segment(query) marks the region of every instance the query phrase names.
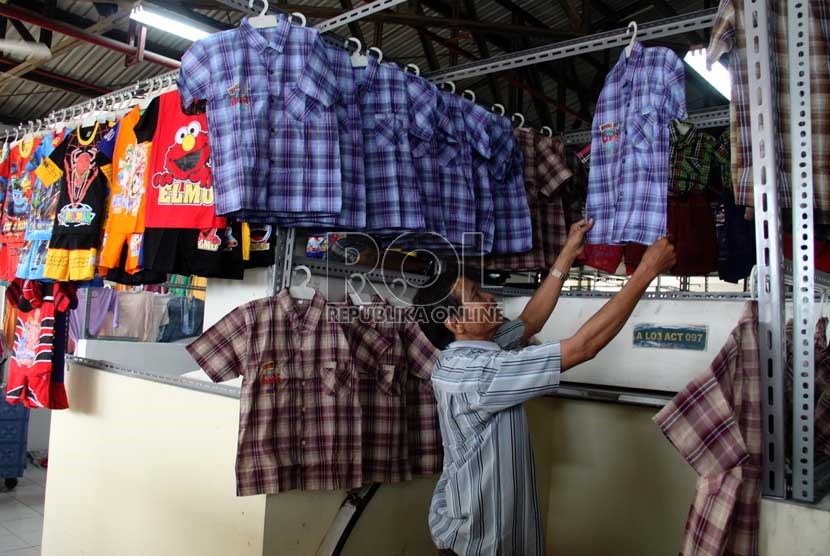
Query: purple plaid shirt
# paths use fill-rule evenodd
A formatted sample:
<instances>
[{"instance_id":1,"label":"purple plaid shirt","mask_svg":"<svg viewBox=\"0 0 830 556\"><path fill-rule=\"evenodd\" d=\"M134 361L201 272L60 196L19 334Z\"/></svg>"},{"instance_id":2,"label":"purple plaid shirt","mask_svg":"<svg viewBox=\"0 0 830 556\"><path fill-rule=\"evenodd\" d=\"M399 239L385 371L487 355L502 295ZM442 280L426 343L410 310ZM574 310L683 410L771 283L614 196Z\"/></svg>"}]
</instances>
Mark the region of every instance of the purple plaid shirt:
<instances>
[{"instance_id":1,"label":"purple plaid shirt","mask_svg":"<svg viewBox=\"0 0 830 556\"><path fill-rule=\"evenodd\" d=\"M523 152L514 136L512 125L508 119L501 117L495 117L490 132L492 156L490 160L491 186L493 201L494 223L493 254L505 254L525 252L532 248L533 242L530 208L525 188Z\"/></svg>"},{"instance_id":2,"label":"purple plaid shirt","mask_svg":"<svg viewBox=\"0 0 830 556\"><path fill-rule=\"evenodd\" d=\"M379 64L375 56L369 56L368 67L354 70L361 106L364 146L364 161L367 184L367 229L376 233L383 232L424 231L426 226L419 188L416 179L409 138L410 134L416 134L423 140L428 141L434 130L428 105L425 112L419 112L417 107L409 106L408 85L412 85L403 71L391 64ZM425 90L430 86L424 81Z\"/></svg>"},{"instance_id":3,"label":"purple plaid shirt","mask_svg":"<svg viewBox=\"0 0 830 556\"><path fill-rule=\"evenodd\" d=\"M495 222L493 191L494 180L491 176L491 160L496 156L491 138L492 129L500 124L496 121L501 118L478 105L465 101L464 119L466 126L467 138L471 147L472 182L474 187L475 225L476 231L482 233L483 240L481 245L474 245L477 251L483 253L490 253L493 249L495 230Z\"/></svg>"},{"instance_id":4,"label":"purple plaid shirt","mask_svg":"<svg viewBox=\"0 0 830 556\"><path fill-rule=\"evenodd\" d=\"M689 384L653 418L667 438L699 476L697 488L688 517L685 536L680 552L683 556L704 555L757 556L759 547L759 523L763 453L761 398L761 373L758 346L757 305L749 302L738 324L708 369Z\"/></svg>"},{"instance_id":5,"label":"purple plaid shirt","mask_svg":"<svg viewBox=\"0 0 830 556\"><path fill-rule=\"evenodd\" d=\"M313 214L338 214L341 209L341 168L337 119L333 105L336 88L334 73L325 69L327 62L326 49L315 30L291 25L284 16L280 16L275 28L254 29L245 18L238 28L213 34L194 43L183 56L178 85L184 107L191 107L196 100L206 99L210 137L217 213L263 221ZM298 83L309 67L318 80L304 79L302 94L298 94Z\"/></svg>"},{"instance_id":6,"label":"purple plaid shirt","mask_svg":"<svg viewBox=\"0 0 830 556\"><path fill-rule=\"evenodd\" d=\"M358 386L348 343L339 323L328 318L325 298L318 292L311 301L302 302L292 299L286 288L276 296L255 300L234 309L186 348L215 383L242 376L238 449L236 467L238 495L271 494L294 489L311 490L334 490L361 487L361 412L357 391Z\"/></svg>"},{"instance_id":7,"label":"purple plaid shirt","mask_svg":"<svg viewBox=\"0 0 830 556\"><path fill-rule=\"evenodd\" d=\"M588 233L587 244L619 244L629 242L650 244L666 233L666 208L669 162L669 121L673 118L687 118L685 98L685 71L682 61L668 48L646 48L636 42L629 58L622 52L618 62L608 75L598 100L592 126L593 134L586 213L587 217L596 219L594 226Z\"/></svg>"}]
</instances>

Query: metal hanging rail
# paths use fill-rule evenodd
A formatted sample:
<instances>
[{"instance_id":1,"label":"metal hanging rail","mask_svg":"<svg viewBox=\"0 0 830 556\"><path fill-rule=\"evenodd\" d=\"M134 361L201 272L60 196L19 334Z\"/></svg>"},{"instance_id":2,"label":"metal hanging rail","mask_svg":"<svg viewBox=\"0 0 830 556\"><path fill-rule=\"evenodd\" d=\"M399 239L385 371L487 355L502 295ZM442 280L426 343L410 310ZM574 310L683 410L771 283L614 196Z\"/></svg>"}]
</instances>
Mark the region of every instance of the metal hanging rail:
<instances>
[{"instance_id":1,"label":"metal hanging rail","mask_svg":"<svg viewBox=\"0 0 830 556\"><path fill-rule=\"evenodd\" d=\"M730 109L728 107L711 109L690 114L686 120L692 123L699 129L728 126L730 122ZM592 130L580 130L563 134L563 139L566 144L587 144L591 142L592 138Z\"/></svg>"},{"instance_id":2,"label":"metal hanging rail","mask_svg":"<svg viewBox=\"0 0 830 556\"><path fill-rule=\"evenodd\" d=\"M748 75L752 76L753 86L749 86L749 102L751 127L758 283L758 316L760 361L761 365L763 429L764 435L763 491L766 496L786 498L784 431L784 378L785 358L783 280L781 269L783 260L779 203L777 184L777 166L774 131L769 25L765 0L744 0L744 21L746 37Z\"/></svg>"},{"instance_id":3,"label":"metal hanging rail","mask_svg":"<svg viewBox=\"0 0 830 556\"><path fill-rule=\"evenodd\" d=\"M321 33L329 31L359 20L370 15L374 14L400 4L407 2L409 0L375 0L375 1L354 9L341 15L323 22L315 26Z\"/></svg>"},{"instance_id":4,"label":"metal hanging rail","mask_svg":"<svg viewBox=\"0 0 830 556\"><path fill-rule=\"evenodd\" d=\"M583 54L627 45L631 38L627 30L623 28L526 50L490 58L484 60L424 74L427 79L436 83L466 79ZM658 20L640 26L637 33L637 39L642 41L681 34L691 31L712 27L718 9L707 9L675 17Z\"/></svg>"}]
</instances>

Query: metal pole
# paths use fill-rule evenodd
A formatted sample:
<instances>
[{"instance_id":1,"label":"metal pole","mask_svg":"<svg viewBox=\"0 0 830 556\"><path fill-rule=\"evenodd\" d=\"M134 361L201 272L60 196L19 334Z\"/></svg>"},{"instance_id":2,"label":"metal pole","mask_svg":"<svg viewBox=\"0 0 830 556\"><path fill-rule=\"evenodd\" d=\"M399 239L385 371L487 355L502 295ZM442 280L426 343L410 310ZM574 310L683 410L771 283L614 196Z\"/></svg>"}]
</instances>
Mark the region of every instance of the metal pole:
<instances>
[{"instance_id":1,"label":"metal pole","mask_svg":"<svg viewBox=\"0 0 830 556\"><path fill-rule=\"evenodd\" d=\"M749 96L752 149L757 260L758 323L762 392L763 431L764 435L763 490L765 495L783 498L787 495L784 459L784 378L785 358L782 259L780 214L777 186L777 165L775 145L769 43L770 39L766 0L744 0L744 21L747 50L747 72L750 77Z\"/></svg>"},{"instance_id":2,"label":"metal pole","mask_svg":"<svg viewBox=\"0 0 830 556\"><path fill-rule=\"evenodd\" d=\"M788 0L788 34L790 113L792 120L790 134L792 158L791 174L793 222L793 306L794 310L793 365L793 429L792 433L793 499L809 502L814 502L814 444L815 346L814 340L815 312L815 279L813 201L813 184L809 32L809 2L802 0Z\"/></svg>"}]
</instances>

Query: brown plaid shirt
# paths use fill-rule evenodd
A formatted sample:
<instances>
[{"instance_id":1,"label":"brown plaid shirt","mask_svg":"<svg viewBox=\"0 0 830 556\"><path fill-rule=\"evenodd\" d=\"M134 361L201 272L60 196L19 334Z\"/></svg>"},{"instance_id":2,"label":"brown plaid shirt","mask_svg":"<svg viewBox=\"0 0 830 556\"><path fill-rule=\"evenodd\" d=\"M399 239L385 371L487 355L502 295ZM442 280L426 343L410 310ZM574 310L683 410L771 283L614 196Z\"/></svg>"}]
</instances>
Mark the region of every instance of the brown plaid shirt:
<instances>
[{"instance_id":1,"label":"brown plaid shirt","mask_svg":"<svg viewBox=\"0 0 830 556\"><path fill-rule=\"evenodd\" d=\"M697 488L688 517L681 555L694 556L757 556L759 545L758 535L762 468L762 428L760 370L757 324L757 307L755 302L749 302L738 324L706 372L695 379L655 416L654 420L671 443L699 475Z\"/></svg>"},{"instance_id":2,"label":"brown plaid shirt","mask_svg":"<svg viewBox=\"0 0 830 556\"><path fill-rule=\"evenodd\" d=\"M533 130L516 130L515 136L523 155L526 193L531 216L531 222L533 233L533 248L528 252L509 255L499 255L485 258L485 267L504 270L535 270L550 267L553 263L564 245L567 235L563 202L558 190L561 185L572 177L572 173L564 161L565 153L563 143L557 138L546 137Z\"/></svg>"},{"instance_id":3,"label":"brown plaid shirt","mask_svg":"<svg viewBox=\"0 0 830 556\"><path fill-rule=\"evenodd\" d=\"M325 298L318 292L311 301L298 302L284 289L277 296L253 301L234 309L186 348L213 381L219 382L242 376L239 433L236 469L238 496L281 492L294 489L311 490L349 489L361 487L361 412L349 344L339 324L327 318Z\"/></svg>"},{"instance_id":4,"label":"brown plaid shirt","mask_svg":"<svg viewBox=\"0 0 830 556\"><path fill-rule=\"evenodd\" d=\"M363 318L353 320L344 327L352 352L359 381L359 396L362 413L362 474L364 482L392 483L410 480L413 474L431 474L441 471L443 456L435 396L431 384L431 373L439 353L426 338L416 323L393 318L393 308L376 295L372 303L359 309ZM348 306L355 307L349 299Z\"/></svg>"}]
</instances>

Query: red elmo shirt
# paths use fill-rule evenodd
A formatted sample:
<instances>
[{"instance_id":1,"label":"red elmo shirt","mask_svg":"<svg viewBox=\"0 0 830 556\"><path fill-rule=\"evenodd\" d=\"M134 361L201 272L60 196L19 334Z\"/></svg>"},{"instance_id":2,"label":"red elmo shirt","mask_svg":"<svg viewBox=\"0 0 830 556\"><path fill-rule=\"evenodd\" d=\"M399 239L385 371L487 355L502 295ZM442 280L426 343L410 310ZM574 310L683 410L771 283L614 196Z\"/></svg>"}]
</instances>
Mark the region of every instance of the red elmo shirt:
<instances>
[{"instance_id":1,"label":"red elmo shirt","mask_svg":"<svg viewBox=\"0 0 830 556\"><path fill-rule=\"evenodd\" d=\"M224 226L224 219L216 219L206 118L205 114L188 115L182 111L179 91L172 91L161 95L152 101L134 128L138 142L152 141L152 146L146 184L145 226L151 228L178 228L203 229Z\"/></svg>"}]
</instances>

